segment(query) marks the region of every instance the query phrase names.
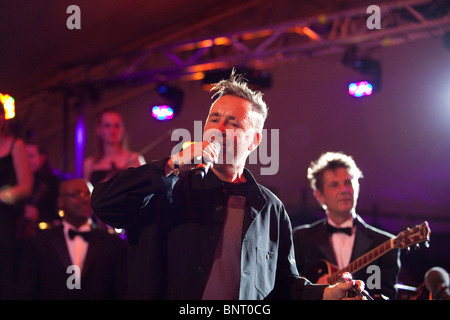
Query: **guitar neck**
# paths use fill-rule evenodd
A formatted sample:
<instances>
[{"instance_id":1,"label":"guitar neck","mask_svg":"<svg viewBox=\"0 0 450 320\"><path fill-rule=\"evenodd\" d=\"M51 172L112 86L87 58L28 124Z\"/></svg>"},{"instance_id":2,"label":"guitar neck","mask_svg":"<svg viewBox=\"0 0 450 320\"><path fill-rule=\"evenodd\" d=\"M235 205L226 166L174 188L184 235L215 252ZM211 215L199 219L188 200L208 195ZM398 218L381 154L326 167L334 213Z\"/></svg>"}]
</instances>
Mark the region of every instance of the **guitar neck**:
<instances>
[{"instance_id":1,"label":"guitar neck","mask_svg":"<svg viewBox=\"0 0 450 320\"><path fill-rule=\"evenodd\" d=\"M346 267L331 274L328 278L328 283L333 284L339 281L339 277L342 272L348 272L353 273L361 269L388 252L394 248L393 238L378 246L352 262Z\"/></svg>"}]
</instances>

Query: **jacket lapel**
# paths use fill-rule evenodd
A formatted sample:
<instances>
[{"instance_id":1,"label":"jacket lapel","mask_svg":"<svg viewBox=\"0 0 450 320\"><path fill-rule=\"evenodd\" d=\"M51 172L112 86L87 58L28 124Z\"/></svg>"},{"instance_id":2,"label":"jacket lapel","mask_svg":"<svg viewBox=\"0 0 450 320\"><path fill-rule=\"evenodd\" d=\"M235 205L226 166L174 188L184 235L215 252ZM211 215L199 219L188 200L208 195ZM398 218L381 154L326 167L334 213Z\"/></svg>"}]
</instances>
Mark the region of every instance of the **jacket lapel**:
<instances>
[{"instance_id":1,"label":"jacket lapel","mask_svg":"<svg viewBox=\"0 0 450 320\"><path fill-rule=\"evenodd\" d=\"M99 259L98 254L99 256L100 250L100 245L101 241L98 240L99 234L98 235L98 230L92 229L91 233L91 237L89 243L88 248L84 262L82 270L82 276L85 276L91 267L95 260L95 259Z\"/></svg>"},{"instance_id":2,"label":"jacket lapel","mask_svg":"<svg viewBox=\"0 0 450 320\"><path fill-rule=\"evenodd\" d=\"M61 228L55 229L55 234L53 238L52 236L51 244L55 251L56 251L57 255L63 266L65 268L73 264L70 257L67 247L66 241L64 237L63 230L62 226Z\"/></svg>"},{"instance_id":3,"label":"jacket lapel","mask_svg":"<svg viewBox=\"0 0 450 320\"><path fill-rule=\"evenodd\" d=\"M367 252L368 252L370 247L372 243L372 240L367 236L366 231L365 222L358 216L356 217L357 221L357 226L355 235L355 239L352 253L350 261L353 261L357 259Z\"/></svg>"},{"instance_id":4,"label":"jacket lapel","mask_svg":"<svg viewBox=\"0 0 450 320\"><path fill-rule=\"evenodd\" d=\"M326 219L324 219L318 224L317 228L317 232L314 233L315 239L314 243L316 243L318 248L324 256L327 261L334 265L336 265L337 264L335 254L329 239L329 235L327 230L326 227Z\"/></svg>"},{"instance_id":5,"label":"jacket lapel","mask_svg":"<svg viewBox=\"0 0 450 320\"><path fill-rule=\"evenodd\" d=\"M244 218L242 230L242 237L244 237L253 221L258 217L267 204L267 200L264 197L257 183L252 175L249 170L244 168L244 174L248 184L248 191L247 202L246 202Z\"/></svg>"}]
</instances>

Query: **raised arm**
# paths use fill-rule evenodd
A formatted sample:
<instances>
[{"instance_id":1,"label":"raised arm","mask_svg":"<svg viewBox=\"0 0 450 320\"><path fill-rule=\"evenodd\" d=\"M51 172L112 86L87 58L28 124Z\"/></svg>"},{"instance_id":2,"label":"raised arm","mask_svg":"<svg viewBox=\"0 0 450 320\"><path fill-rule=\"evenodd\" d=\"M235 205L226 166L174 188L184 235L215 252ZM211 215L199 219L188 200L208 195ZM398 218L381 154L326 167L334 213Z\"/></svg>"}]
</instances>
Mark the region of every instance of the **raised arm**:
<instances>
[{"instance_id":1,"label":"raised arm","mask_svg":"<svg viewBox=\"0 0 450 320\"><path fill-rule=\"evenodd\" d=\"M29 162L24 143L21 139L16 139L13 146L12 150L12 154L15 173L17 181L17 184L1 191L0 192L0 202L3 202L9 205L14 205L24 200L31 195L33 182L33 177L31 171Z\"/></svg>"},{"instance_id":2,"label":"raised arm","mask_svg":"<svg viewBox=\"0 0 450 320\"><path fill-rule=\"evenodd\" d=\"M172 188L177 178L172 175L166 176L164 168L167 159L155 161L136 168L129 168L108 180L95 186L92 194L91 201L94 212L102 221L113 227L122 228L133 222L140 210L149 204L153 197L158 196L166 197Z\"/></svg>"}]
</instances>

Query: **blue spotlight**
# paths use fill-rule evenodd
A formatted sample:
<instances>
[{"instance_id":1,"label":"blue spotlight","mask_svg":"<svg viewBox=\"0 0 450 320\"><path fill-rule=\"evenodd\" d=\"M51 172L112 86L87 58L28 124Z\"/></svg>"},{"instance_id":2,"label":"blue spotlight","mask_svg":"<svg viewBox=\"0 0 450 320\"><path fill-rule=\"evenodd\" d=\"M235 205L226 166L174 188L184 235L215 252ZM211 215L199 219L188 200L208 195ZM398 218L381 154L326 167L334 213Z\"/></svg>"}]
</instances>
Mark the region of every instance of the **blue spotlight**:
<instances>
[{"instance_id":1,"label":"blue spotlight","mask_svg":"<svg viewBox=\"0 0 450 320\"><path fill-rule=\"evenodd\" d=\"M166 85L162 84L158 86L157 89L158 93L160 93L162 95L167 94L169 90L169 87Z\"/></svg>"}]
</instances>

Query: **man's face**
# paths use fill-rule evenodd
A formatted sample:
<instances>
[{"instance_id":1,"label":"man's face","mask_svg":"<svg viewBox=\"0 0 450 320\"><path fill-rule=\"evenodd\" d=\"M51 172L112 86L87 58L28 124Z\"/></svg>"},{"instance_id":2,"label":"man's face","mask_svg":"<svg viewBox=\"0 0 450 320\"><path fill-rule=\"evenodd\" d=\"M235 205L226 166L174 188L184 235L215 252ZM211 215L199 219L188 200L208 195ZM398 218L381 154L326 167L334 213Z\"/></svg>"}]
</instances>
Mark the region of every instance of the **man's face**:
<instances>
[{"instance_id":1,"label":"man's face","mask_svg":"<svg viewBox=\"0 0 450 320\"><path fill-rule=\"evenodd\" d=\"M65 217L71 220L82 221L86 221L91 214L92 210L90 200L90 191L85 182L81 180L71 180L66 182L62 185L60 195L58 201L59 206L64 212Z\"/></svg>"},{"instance_id":2,"label":"man's face","mask_svg":"<svg viewBox=\"0 0 450 320\"><path fill-rule=\"evenodd\" d=\"M329 215L343 218L347 218L355 210L357 199L359 192L359 184L349 173L346 168L338 168L334 170L325 170L323 177L323 192L316 190L315 195L318 200L321 204L326 206L326 209Z\"/></svg>"},{"instance_id":3,"label":"man's face","mask_svg":"<svg viewBox=\"0 0 450 320\"><path fill-rule=\"evenodd\" d=\"M223 146L219 159L219 164L222 161L226 164L244 165L248 156L259 144L261 140L261 133L257 131L254 125L255 121L262 116L252 110L252 104L246 100L232 95L225 95L215 101L210 110L204 129L204 140L211 140L211 136L214 136L214 140L218 140Z\"/></svg>"}]
</instances>

